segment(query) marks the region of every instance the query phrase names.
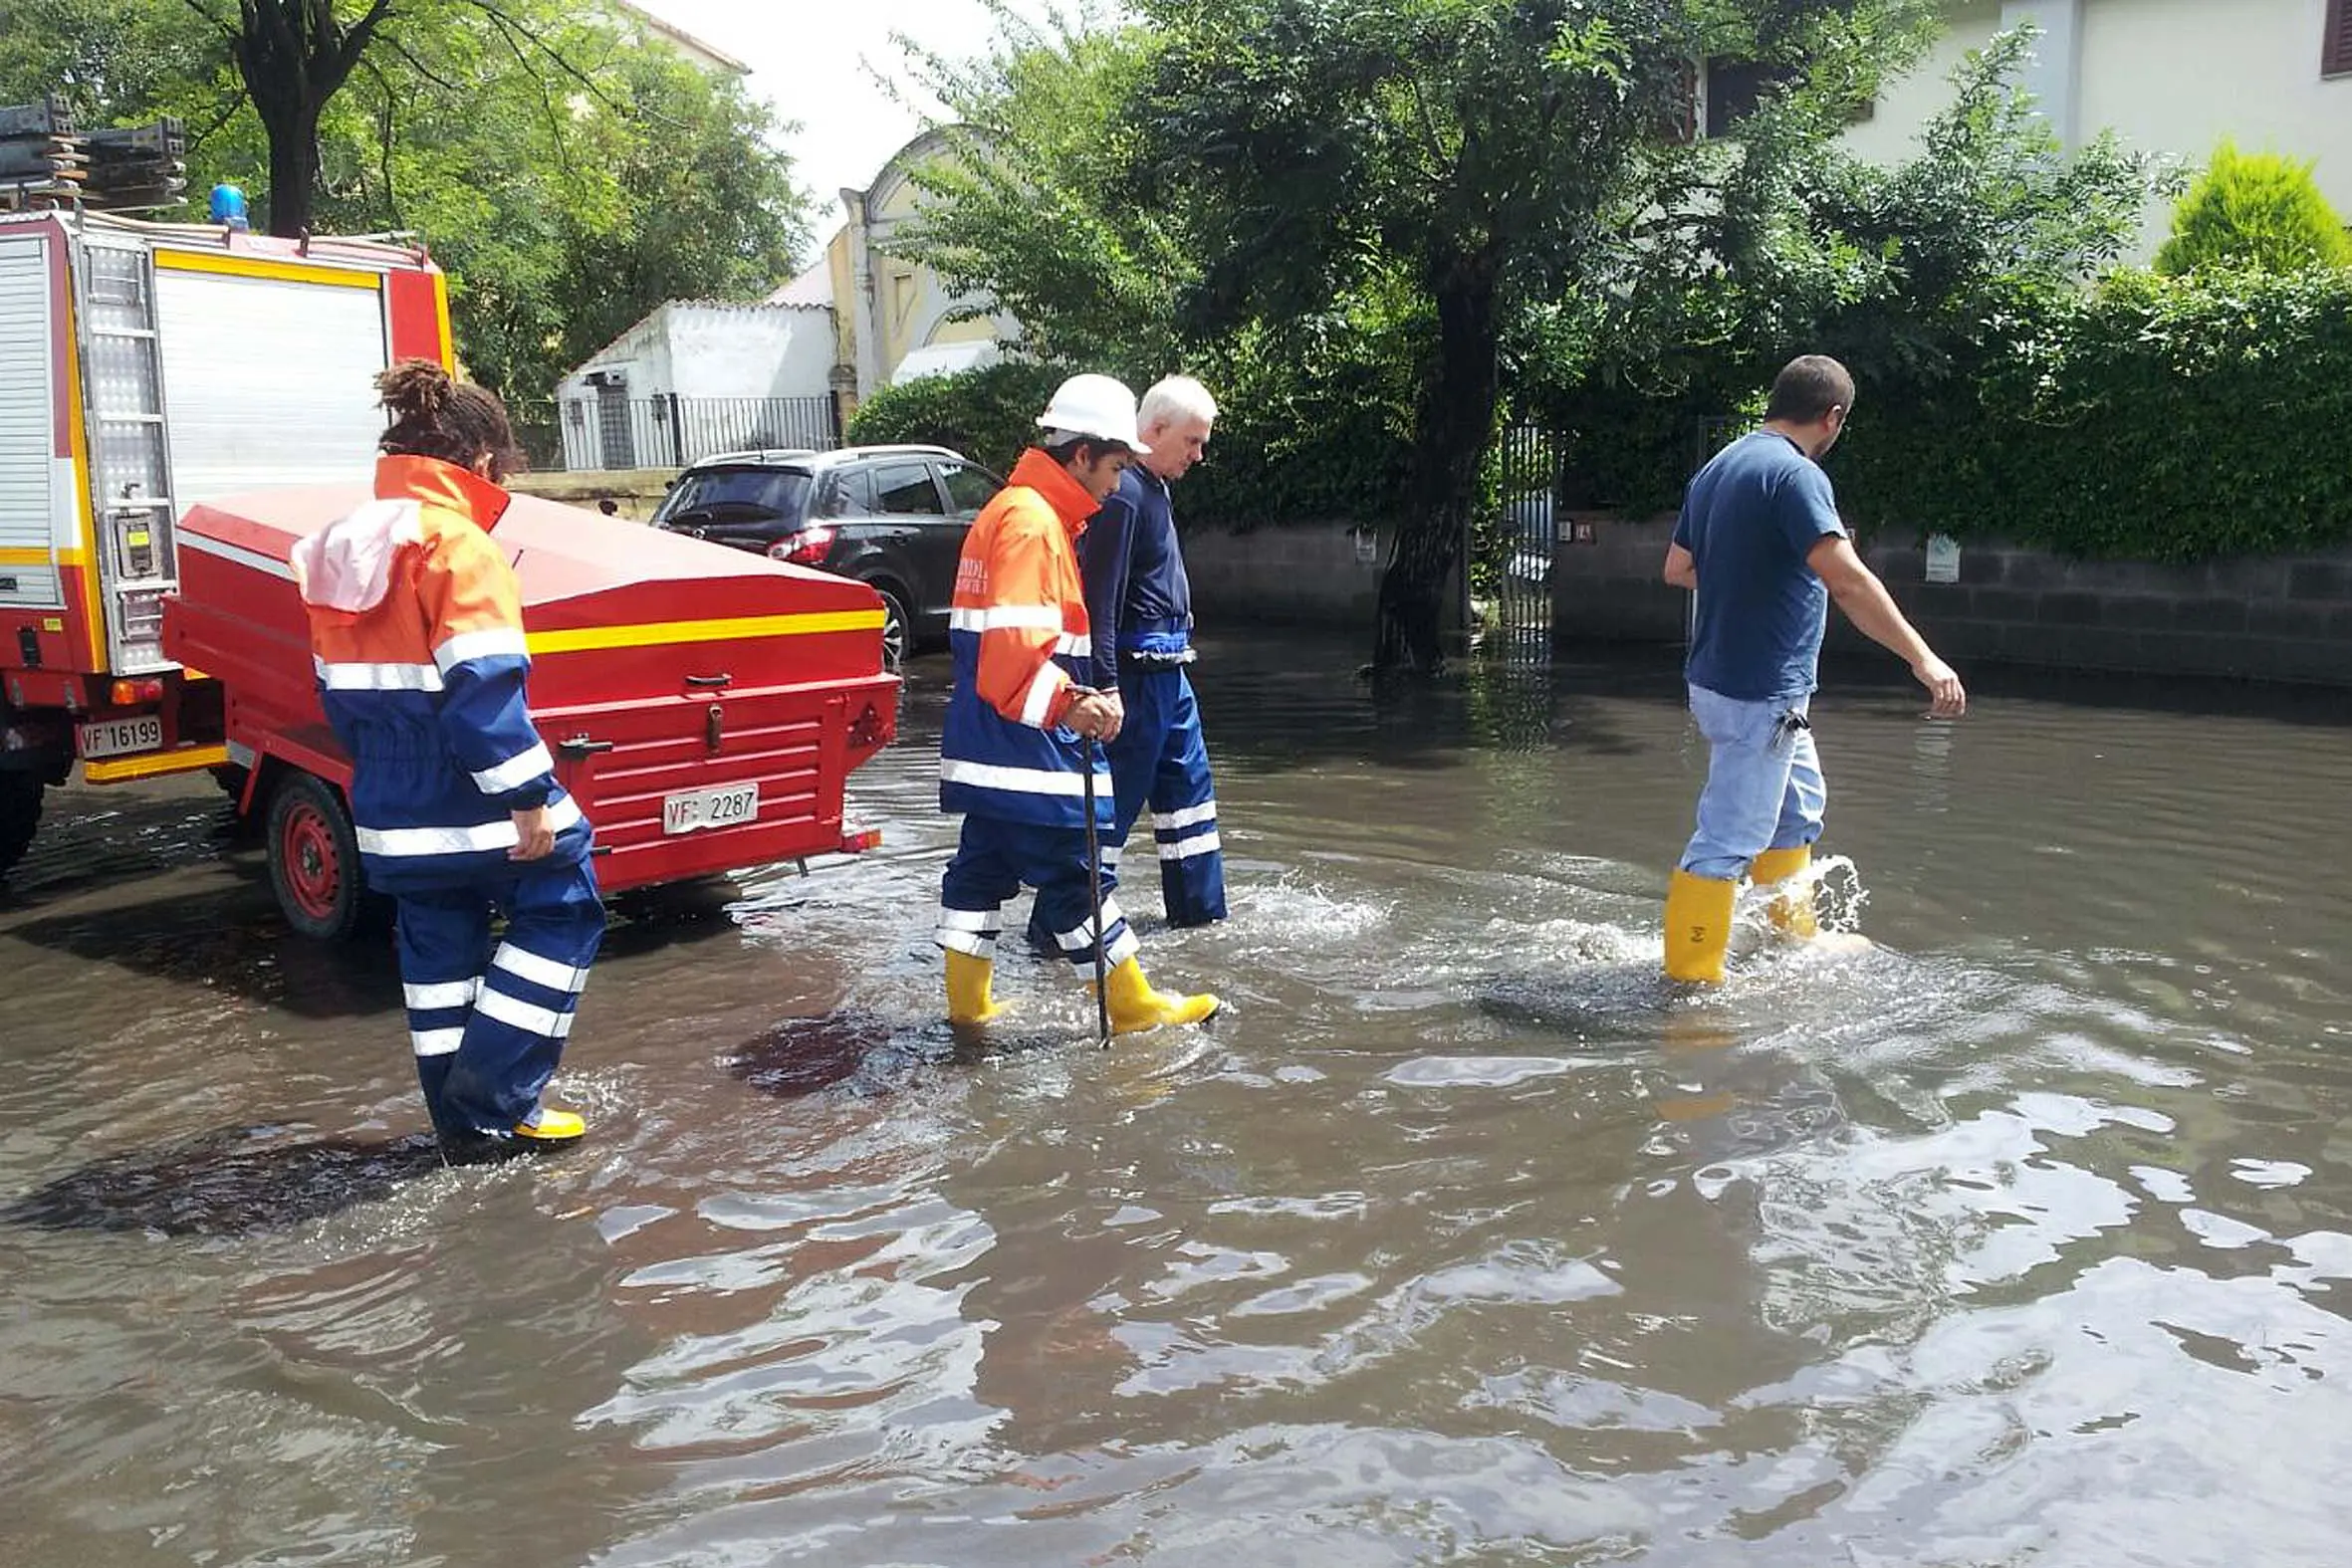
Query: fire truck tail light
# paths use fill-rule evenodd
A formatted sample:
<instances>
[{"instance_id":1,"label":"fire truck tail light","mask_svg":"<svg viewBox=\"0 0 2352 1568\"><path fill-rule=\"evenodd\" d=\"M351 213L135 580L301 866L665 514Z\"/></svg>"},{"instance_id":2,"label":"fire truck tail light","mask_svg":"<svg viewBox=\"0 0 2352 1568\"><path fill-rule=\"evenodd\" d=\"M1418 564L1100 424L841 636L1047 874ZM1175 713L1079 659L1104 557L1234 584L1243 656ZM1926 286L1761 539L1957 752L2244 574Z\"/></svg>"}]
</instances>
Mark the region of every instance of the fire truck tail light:
<instances>
[{"instance_id":1,"label":"fire truck tail light","mask_svg":"<svg viewBox=\"0 0 2352 1568\"><path fill-rule=\"evenodd\" d=\"M119 679L113 682L109 693L112 706L124 708L162 701L165 684L159 679Z\"/></svg>"},{"instance_id":2,"label":"fire truck tail light","mask_svg":"<svg viewBox=\"0 0 2352 1568\"><path fill-rule=\"evenodd\" d=\"M767 553L771 559L786 562L815 566L823 563L834 539L834 529L822 525L814 525L771 546Z\"/></svg>"}]
</instances>

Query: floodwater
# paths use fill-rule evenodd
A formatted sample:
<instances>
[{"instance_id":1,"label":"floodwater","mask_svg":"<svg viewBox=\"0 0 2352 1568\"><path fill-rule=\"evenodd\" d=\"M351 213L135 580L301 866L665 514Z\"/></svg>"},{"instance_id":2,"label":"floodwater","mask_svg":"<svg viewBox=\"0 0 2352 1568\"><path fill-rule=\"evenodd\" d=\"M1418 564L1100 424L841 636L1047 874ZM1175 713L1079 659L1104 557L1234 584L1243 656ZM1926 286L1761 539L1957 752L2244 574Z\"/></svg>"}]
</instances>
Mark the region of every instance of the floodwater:
<instances>
[{"instance_id":1,"label":"floodwater","mask_svg":"<svg viewBox=\"0 0 2352 1568\"><path fill-rule=\"evenodd\" d=\"M951 827L930 808L942 671L917 670L903 743L854 782L888 847L614 928L561 1085L594 1122L593 1147L559 1160L446 1172L424 1150L389 964L290 938L206 785L53 796L51 830L0 901L0 1560L22 1568L198 1565L1331 1564L2300 1565L2342 1562L2352 1521L2352 886L2343 826L2352 706L2324 696L1985 676L1966 722L1931 724L1885 665L1832 673L1814 716L1831 777L1831 899L1880 945L1838 958L1757 947L1718 996L1675 997L1654 980L1658 904L1703 767L1665 655L1604 655L1379 700L1353 676L1353 644L1226 640L1202 664L1235 918L1210 932L1165 932L1149 886L1128 892L1156 979L1218 988L1231 1009L1213 1028L1089 1046L1091 1008L1067 971L1008 952L999 979L1022 1008L985 1060L961 1054L942 1023L928 918Z\"/></svg>"}]
</instances>

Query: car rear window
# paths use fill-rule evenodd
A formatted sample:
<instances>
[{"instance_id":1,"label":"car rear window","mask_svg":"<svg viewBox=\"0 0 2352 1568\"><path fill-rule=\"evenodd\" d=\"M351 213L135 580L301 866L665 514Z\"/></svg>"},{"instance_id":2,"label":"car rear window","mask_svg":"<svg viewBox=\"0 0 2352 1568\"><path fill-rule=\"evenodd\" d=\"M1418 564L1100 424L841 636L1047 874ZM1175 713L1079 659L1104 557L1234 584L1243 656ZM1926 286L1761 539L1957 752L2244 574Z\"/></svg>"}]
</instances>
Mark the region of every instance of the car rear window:
<instances>
[{"instance_id":1,"label":"car rear window","mask_svg":"<svg viewBox=\"0 0 2352 1568\"><path fill-rule=\"evenodd\" d=\"M659 521L668 522L692 513L705 518L735 518L798 519L805 513L813 483L811 474L796 469L706 469L685 475L660 509Z\"/></svg>"}]
</instances>

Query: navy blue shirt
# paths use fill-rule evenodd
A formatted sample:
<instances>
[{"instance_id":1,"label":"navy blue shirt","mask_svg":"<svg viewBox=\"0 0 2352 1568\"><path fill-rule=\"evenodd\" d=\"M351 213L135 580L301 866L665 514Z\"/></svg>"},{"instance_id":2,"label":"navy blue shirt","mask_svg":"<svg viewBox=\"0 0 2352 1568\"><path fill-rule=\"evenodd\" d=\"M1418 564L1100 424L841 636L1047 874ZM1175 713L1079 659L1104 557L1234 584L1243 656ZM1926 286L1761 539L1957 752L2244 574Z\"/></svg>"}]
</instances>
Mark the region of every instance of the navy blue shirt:
<instances>
[{"instance_id":1,"label":"navy blue shirt","mask_svg":"<svg viewBox=\"0 0 2352 1568\"><path fill-rule=\"evenodd\" d=\"M1122 651L1176 654L1188 649L1192 618L1189 583L1175 528L1168 484L1137 462L1125 469L1118 486L1078 538L1078 553L1086 596L1097 689L1115 690L1118 683L1118 656Z\"/></svg>"},{"instance_id":2,"label":"navy blue shirt","mask_svg":"<svg viewBox=\"0 0 2352 1568\"><path fill-rule=\"evenodd\" d=\"M1698 578L1696 616L1686 674L1690 683L1739 701L1774 701L1813 692L1830 596L1805 560L1823 538L1846 536L1826 473L1789 439L1762 429L1729 444L1691 482L1673 538L1694 557Z\"/></svg>"}]
</instances>

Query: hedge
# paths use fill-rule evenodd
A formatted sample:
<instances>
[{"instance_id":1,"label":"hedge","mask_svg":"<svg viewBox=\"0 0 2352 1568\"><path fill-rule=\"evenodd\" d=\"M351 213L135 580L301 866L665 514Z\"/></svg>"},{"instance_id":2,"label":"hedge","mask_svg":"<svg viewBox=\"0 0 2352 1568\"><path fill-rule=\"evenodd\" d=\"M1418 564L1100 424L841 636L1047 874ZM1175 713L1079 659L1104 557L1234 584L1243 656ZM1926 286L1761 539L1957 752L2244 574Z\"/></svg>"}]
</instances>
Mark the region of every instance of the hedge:
<instances>
[{"instance_id":1,"label":"hedge","mask_svg":"<svg viewBox=\"0 0 2352 1568\"><path fill-rule=\"evenodd\" d=\"M1828 461L1845 512L1864 533L2002 539L2076 557L2178 561L2332 547L2352 538L2352 271L2317 269L2288 275L2116 273L2094 292L2051 295L1988 325L1970 369L1921 386L1863 384L1846 437ZM1226 403L1208 462L1185 482L1186 521L1248 527L1318 521L1382 521L1393 515L1405 476L1399 395L1371 372L1292 371L1271 354L1206 375ZM1568 504L1643 512L1673 504L1718 415L1743 394L1721 388L1664 402L1597 385L1561 401ZM1004 473L1063 372L1056 367L1012 363L889 389L871 398L850 426L854 441L939 440Z\"/></svg>"},{"instance_id":2,"label":"hedge","mask_svg":"<svg viewBox=\"0 0 2352 1568\"><path fill-rule=\"evenodd\" d=\"M2005 539L2076 557L2178 561L2333 547L2352 537L2352 271L2318 270L2286 275L2203 273L2180 280L2123 272L2094 293L2052 300L2028 320L2002 323L1978 376L1937 389L1875 398L1865 387L1847 436L1829 462L1845 508L1865 529Z\"/></svg>"}]
</instances>

